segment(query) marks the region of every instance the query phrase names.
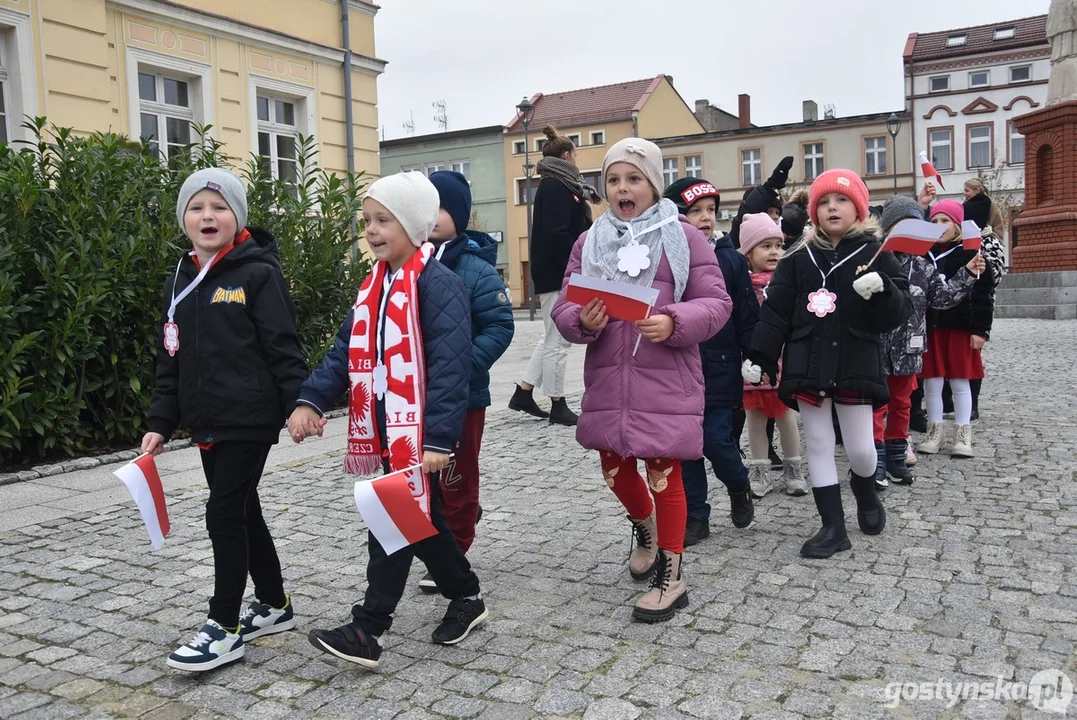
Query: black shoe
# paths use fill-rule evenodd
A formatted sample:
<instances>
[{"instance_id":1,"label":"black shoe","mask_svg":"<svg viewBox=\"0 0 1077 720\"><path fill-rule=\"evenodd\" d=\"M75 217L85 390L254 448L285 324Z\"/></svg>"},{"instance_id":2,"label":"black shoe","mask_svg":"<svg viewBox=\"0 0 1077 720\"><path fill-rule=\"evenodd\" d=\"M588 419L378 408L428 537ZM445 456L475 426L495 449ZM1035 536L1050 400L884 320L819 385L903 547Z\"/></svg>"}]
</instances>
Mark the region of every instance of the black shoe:
<instances>
[{"instance_id":1,"label":"black shoe","mask_svg":"<svg viewBox=\"0 0 1077 720\"><path fill-rule=\"evenodd\" d=\"M773 447L768 447L768 455L771 465L771 470L783 470L784 466L782 459L778 455Z\"/></svg>"},{"instance_id":2,"label":"black shoe","mask_svg":"<svg viewBox=\"0 0 1077 720\"><path fill-rule=\"evenodd\" d=\"M751 524L754 519L754 504L750 494L750 489L747 487L740 491L729 491L731 510L731 519L735 527L741 529L746 528Z\"/></svg>"},{"instance_id":3,"label":"black shoe","mask_svg":"<svg viewBox=\"0 0 1077 720\"><path fill-rule=\"evenodd\" d=\"M426 594L435 594L439 592L439 589L433 579L431 573L427 572L420 580L418 584L420 591Z\"/></svg>"},{"instance_id":4,"label":"black shoe","mask_svg":"<svg viewBox=\"0 0 1077 720\"><path fill-rule=\"evenodd\" d=\"M914 478L906 463L907 439L889 440L885 441L886 465L886 472L894 483L902 485L911 485Z\"/></svg>"},{"instance_id":5,"label":"black shoe","mask_svg":"<svg viewBox=\"0 0 1077 720\"><path fill-rule=\"evenodd\" d=\"M710 535L709 524L709 519L687 516L686 527L684 542L685 547L695 545Z\"/></svg>"},{"instance_id":6,"label":"black shoe","mask_svg":"<svg viewBox=\"0 0 1077 720\"><path fill-rule=\"evenodd\" d=\"M970 418L971 421L975 421L979 420L979 414L978 409L973 408Z\"/></svg>"},{"instance_id":7,"label":"black shoe","mask_svg":"<svg viewBox=\"0 0 1077 720\"><path fill-rule=\"evenodd\" d=\"M536 403L533 396L533 390L525 390L518 385L508 405L509 409L520 411L541 419L545 419L549 417L549 413L541 409Z\"/></svg>"},{"instance_id":8,"label":"black shoe","mask_svg":"<svg viewBox=\"0 0 1077 720\"><path fill-rule=\"evenodd\" d=\"M569 426L573 426L577 425L578 417L574 412L570 410L564 397L552 401L551 411L549 415L549 420L551 424L559 424Z\"/></svg>"},{"instance_id":9,"label":"black shoe","mask_svg":"<svg viewBox=\"0 0 1077 720\"><path fill-rule=\"evenodd\" d=\"M378 641L368 635L360 628L353 624L348 624L332 630L311 630L308 634L308 640L313 647L347 661L372 669L376 668L382 649Z\"/></svg>"},{"instance_id":10,"label":"black shoe","mask_svg":"<svg viewBox=\"0 0 1077 720\"><path fill-rule=\"evenodd\" d=\"M925 433L927 430L927 414L921 411L919 412L913 412L910 417L910 422L909 429L916 432Z\"/></svg>"},{"instance_id":11,"label":"black shoe","mask_svg":"<svg viewBox=\"0 0 1077 720\"><path fill-rule=\"evenodd\" d=\"M850 486L856 500L858 522L862 532L868 535L877 535L885 528L886 518L884 506L878 496L874 479L870 477L861 477L851 472Z\"/></svg>"},{"instance_id":12,"label":"black shoe","mask_svg":"<svg viewBox=\"0 0 1077 720\"><path fill-rule=\"evenodd\" d=\"M800 555L806 558L828 558L840 551L850 550L852 546L846 531L841 497L840 484L818 488L813 488L812 491L822 523L821 529L802 545Z\"/></svg>"},{"instance_id":13,"label":"black shoe","mask_svg":"<svg viewBox=\"0 0 1077 720\"><path fill-rule=\"evenodd\" d=\"M482 519L483 513L483 509L481 505L478 506L478 507L476 519L476 524Z\"/></svg>"},{"instance_id":14,"label":"black shoe","mask_svg":"<svg viewBox=\"0 0 1077 720\"><path fill-rule=\"evenodd\" d=\"M445 645L455 644L466 638L470 631L485 620L489 615L482 598L471 599L463 598L452 600L441 624L432 632L432 639L434 643Z\"/></svg>"},{"instance_id":15,"label":"black shoe","mask_svg":"<svg viewBox=\"0 0 1077 720\"><path fill-rule=\"evenodd\" d=\"M873 477L877 491L885 491L889 485L887 478L886 463L886 449L884 444L879 442L875 442L875 446L877 457L877 464L875 473Z\"/></svg>"}]
</instances>

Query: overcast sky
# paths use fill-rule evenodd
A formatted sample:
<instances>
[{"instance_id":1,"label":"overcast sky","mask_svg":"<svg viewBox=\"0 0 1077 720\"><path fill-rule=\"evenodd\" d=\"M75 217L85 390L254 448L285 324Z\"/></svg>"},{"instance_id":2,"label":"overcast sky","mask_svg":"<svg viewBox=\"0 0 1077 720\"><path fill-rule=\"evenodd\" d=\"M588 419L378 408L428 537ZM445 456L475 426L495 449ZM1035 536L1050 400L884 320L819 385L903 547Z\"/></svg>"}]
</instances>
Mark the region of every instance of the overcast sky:
<instances>
[{"instance_id":1,"label":"overcast sky","mask_svg":"<svg viewBox=\"0 0 1077 720\"><path fill-rule=\"evenodd\" d=\"M802 100L834 105L839 116L896 110L903 104L902 53L908 34L1004 21L1048 12L1049 0L827 0L825 4L812 0L612 0L543 0L537 4L507 0L377 0L382 7L375 19L377 56L389 63L378 83L380 120L386 140L408 135L402 124L414 117L415 135L438 132L433 102L445 100L450 131L506 123L523 95L564 91L667 74L690 107L701 97L736 115L738 93L751 94L753 123L763 125L800 121Z\"/></svg>"}]
</instances>

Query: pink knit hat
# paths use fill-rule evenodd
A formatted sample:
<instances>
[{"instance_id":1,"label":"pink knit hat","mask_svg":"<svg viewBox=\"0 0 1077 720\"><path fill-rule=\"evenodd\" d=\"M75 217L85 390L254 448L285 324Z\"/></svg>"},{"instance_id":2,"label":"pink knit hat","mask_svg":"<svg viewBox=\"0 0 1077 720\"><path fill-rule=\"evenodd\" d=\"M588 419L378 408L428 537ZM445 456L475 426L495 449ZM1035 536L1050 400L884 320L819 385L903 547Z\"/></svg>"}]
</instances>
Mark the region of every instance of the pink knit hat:
<instances>
[{"instance_id":1,"label":"pink knit hat","mask_svg":"<svg viewBox=\"0 0 1077 720\"><path fill-rule=\"evenodd\" d=\"M820 201L824 196L832 192L836 192L846 196L855 204L859 221L865 221L869 215L869 191L861 178L853 170L843 169L831 169L819 175L811 185L809 193L809 213L813 224L818 226L817 208Z\"/></svg>"},{"instance_id":2,"label":"pink knit hat","mask_svg":"<svg viewBox=\"0 0 1077 720\"><path fill-rule=\"evenodd\" d=\"M930 218L934 218L938 214L943 214L949 217L956 225L960 226L964 220L964 208L961 204L953 200L942 200L933 205L930 212Z\"/></svg>"},{"instance_id":3,"label":"pink knit hat","mask_svg":"<svg viewBox=\"0 0 1077 720\"><path fill-rule=\"evenodd\" d=\"M739 231L740 251L745 256L749 255L754 248L769 239L784 240L784 236L778 224L766 213L754 213L743 216Z\"/></svg>"}]
</instances>

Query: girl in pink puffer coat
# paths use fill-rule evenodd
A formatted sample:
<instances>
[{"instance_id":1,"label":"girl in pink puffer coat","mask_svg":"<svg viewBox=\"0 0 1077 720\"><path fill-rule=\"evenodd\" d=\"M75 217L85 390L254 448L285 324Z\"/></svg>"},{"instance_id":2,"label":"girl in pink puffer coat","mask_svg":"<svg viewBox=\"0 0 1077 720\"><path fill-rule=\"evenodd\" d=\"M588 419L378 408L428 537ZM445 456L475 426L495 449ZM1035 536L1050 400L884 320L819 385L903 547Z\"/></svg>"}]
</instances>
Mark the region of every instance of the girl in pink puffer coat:
<instances>
[{"instance_id":1,"label":"girl in pink puffer coat","mask_svg":"<svg viewBox=\"0 0 1077 720\"><path fill-rule=\"evenodd\" d=\"M680 460L701 458L703 441L704 385L698 343L716 334L733 310L715 254L703 234L680 216L673 202L661 198L662 156L658 146L638 138L626 138L610 148L603 163L603 182L610 207L574 245L561 294L552 314L559 330L568 341L587 345L582 406L576 437L583 447L599 450L604 479L627 510L637 542L629 560L630 575L641 581L652 577L651 589L636 602L632 616L643 622L663 621L688 604L687 591L680 572L687 515ZM596 298L584 307L566 300L566 288L573 273L658 289L659 298L649 318L633 323L608 317L604 304ZM637 457L646 463L647 482L638 474Z\"/></svg>"}]
</instances>

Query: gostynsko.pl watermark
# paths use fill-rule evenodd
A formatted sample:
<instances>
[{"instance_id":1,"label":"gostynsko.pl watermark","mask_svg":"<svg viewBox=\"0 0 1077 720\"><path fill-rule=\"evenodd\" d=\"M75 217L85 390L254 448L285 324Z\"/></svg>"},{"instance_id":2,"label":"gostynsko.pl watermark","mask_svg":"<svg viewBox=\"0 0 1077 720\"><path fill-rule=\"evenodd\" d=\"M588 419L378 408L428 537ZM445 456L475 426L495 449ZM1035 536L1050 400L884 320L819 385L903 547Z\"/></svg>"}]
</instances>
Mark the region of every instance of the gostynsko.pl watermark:
<instances>
[{"instance_id":1,"label":"gostynsko.pl watermark","mask_svg":"<svg viewBox=\"0 0 1077 720\"><path fill-rule=\"evenodd\" d=\"M1001 676L992 681L951 681L940 678L933 682L890 682L885 687L885 707L892 709L902 704L942 700L949 709L964 701L987 701L1028 703L1038 710L1048 713L1065 714L1073 698L1074 686L1069 676L1059 669L1048 669L1036 673L1027 683L1004 680Z\"/></svg>"}]
</instances>

